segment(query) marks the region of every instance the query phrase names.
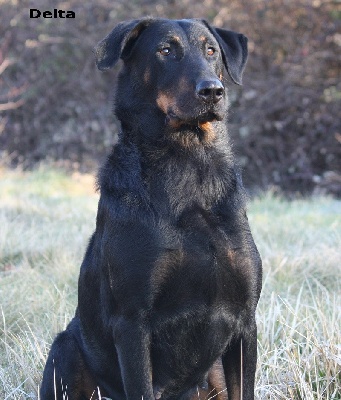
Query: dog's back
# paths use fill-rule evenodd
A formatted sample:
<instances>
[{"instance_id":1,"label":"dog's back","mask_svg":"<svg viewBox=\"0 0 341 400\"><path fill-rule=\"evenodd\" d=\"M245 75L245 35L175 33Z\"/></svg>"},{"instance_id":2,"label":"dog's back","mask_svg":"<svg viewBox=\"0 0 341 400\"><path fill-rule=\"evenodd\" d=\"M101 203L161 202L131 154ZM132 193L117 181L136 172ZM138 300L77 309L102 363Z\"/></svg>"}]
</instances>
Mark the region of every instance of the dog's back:
<instances>
[{"instance_id":1,"label":"dog's back","mask_svg":"<svg viewBox=\"0 0 341 400\"><path fill-rule=\"evenodd\" d=\"M63 392L73 399L95 398L95 392L116 400L189 399L192 395L207 396L212 389L222 400L226 382L229 400L253 399L256 358L256 335L255 312L261 288L261 262L252 238L246 217L242 184L233 159L226 130L227 98L223 75L224 68L234 82L240 83L247 56L246 37L234 32L213 28L203 20L172 21L159 19L142 19L119 24L96 48L97 65L101 69L111 68L120 58L125 62L119 77L116 100L116 113L122 124L119 141L99 174L100 198L95 232L90 242L80 271L78 311L67 329L58 336L51 350L44 375L41 394L42 400L62 399ZM58 384L62 379L63 389Z\"/></svg>"}]
</instances>

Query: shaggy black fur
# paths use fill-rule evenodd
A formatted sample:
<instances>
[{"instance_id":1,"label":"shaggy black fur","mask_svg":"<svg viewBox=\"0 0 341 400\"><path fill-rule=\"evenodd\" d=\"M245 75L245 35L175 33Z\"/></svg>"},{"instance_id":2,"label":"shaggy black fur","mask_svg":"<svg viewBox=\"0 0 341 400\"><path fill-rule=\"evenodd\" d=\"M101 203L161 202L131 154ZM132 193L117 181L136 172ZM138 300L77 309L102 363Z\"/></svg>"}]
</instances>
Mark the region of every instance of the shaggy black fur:
<instances>
[{"instance_id":1,"label":"shaggy black fur","mask_svg":"<svg viewBox=\"0 0 341 400\"><path fill-rule=\"evenodd\" d=\"M256 331L255 312L261 289L261 261L250 231L245 211L244 189L230 149L226 125L228 103L223 74L225 69L235 83L240 84L247 56L247 39L241 34L212 27L203 20L172 20L148 18L120 23L95 49L98 69L109 69L121 58L123 62L116 95L116 114L123 125L120 137L98 178L100 193L96 229L91 239L80 271L78 306L75 316L65 331L59 334L53 343L45 368L41 390L41 400L63 400L97 399L100 395L115 400L172 400L205 397L214 387L217 393L227 387L229 400L253 399L256 362ZM227 399L224 390L217 398Z\"/></svg>"}]
</instances>

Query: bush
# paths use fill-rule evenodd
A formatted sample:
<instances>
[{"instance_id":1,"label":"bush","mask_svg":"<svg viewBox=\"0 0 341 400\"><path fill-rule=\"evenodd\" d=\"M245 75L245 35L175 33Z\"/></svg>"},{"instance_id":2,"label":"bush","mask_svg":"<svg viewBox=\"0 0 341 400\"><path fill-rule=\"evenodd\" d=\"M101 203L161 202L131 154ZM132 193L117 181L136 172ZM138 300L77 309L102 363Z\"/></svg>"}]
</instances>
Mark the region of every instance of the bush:
<instances>
[{"instance_id":1,"label":"bush","mask_svg":"<svg viewBox=\"0 0 341 400\"><path fill-rule=\"evenodd\" d=\"M340 47L341 4L331 0L303 0L243 1L205 0L199 3L192 0L155 1L137 0L132 2L99 0L95 3L73 0L64 4L76 13L76 19L29 19L29 1L20 1L20 8L14 1L6 0L1 3L0 34L4 39L0 46L0 109L2 116L0 124L0 152L7 163L29 167L42 160L52 160L75 168L86 169L93 168L115 141L119 126L112 113L113 86L118 69L102 74L95 69L92 47L111 30L119 21L149 15L173 18L204 17L216 26L226 27L246 34L249 38L250 55L242 89L231 86L230 95L232 102L230 114L231 132L249 186L265 187L274 185L286 191L310 192L316 190L341 195L340 159L341 125L338 113L341 108ZM52 0L36 0L34 7L41 10L66 9L62 2L58 7Z\"/></svg>"}]
</instances>

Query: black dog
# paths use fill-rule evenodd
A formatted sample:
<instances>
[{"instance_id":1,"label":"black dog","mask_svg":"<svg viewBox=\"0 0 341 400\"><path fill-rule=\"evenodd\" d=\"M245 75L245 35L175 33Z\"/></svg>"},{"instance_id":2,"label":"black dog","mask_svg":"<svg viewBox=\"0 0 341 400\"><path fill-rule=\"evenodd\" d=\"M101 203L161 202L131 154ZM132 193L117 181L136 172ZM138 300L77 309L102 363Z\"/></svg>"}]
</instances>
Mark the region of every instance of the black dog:
<instances>
[{"instance_id":1,"label":"black dog","mask_svg":"<svg viewBox=\"0 0 341 400\"><path fill-rule=\"evenodd\" d=\"M53 343L45 368L41 390L41 400L72 400L95 399L101 396L115 400L173 400L206 397L214 385L217 393L227 388L228 400L253 399L256 362L256 332L255 311L261 288L261 261L251 235L245 211L243 187L230 148L226 126L227 112L227 97L223 77L224 67L235 84L240 84L247 56L247 39L241 34L211 27L207 22L200 20L141 19L119 24L96 48L97 65L100 70L111 68L121 57L124 63L119 78L116 99L116 113L122 124L120 138L99 175L100 198L95 232L91 239L80 271L78 306L75 316L65 331L59 334Z\"/></svg>"}]
</instances>

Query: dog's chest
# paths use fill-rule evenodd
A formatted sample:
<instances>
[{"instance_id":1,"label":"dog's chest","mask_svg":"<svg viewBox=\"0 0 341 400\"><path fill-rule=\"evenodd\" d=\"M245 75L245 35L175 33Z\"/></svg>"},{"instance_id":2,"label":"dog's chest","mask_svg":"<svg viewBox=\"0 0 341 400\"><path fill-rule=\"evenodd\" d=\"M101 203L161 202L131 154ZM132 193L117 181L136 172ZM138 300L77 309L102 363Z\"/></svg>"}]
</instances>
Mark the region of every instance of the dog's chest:
<instances>
[{"instance_id":1,"label":"dog's chest","mask_svg":"<svg viewBox=\"0 0 341 400\"><path fill-rule=\"evenodd\" d=\"M199 209L186 212L184 217L178 220L176 226L172 225L166 221L160 221L160 233L162 248L153 268L152 277L153 290L155 294L154 306L160 311L175 310L179 314L183 309L185 313L192 307L203 307L207 309L220 308L232 313L237 314L239 310L244 308L248 298L249 285L244 275L242 257L232 257L234 250L232 240L226 233L222 226L217 223L215 216Z\"/></svg>"}]
</instances>

